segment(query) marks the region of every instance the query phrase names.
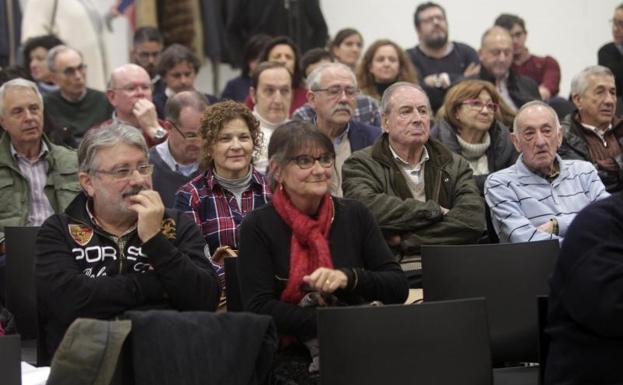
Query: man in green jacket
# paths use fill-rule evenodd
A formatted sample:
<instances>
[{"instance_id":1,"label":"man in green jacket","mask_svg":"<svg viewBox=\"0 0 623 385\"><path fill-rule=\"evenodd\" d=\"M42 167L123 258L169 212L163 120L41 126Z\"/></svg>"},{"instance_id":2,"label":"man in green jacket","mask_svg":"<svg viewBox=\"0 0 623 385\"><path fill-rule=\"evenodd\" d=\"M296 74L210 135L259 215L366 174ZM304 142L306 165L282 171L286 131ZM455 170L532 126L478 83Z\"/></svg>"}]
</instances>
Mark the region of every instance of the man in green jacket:
<instances>
[{"instance_id":1,"label":"man in green jacket","mask_svg":"<svg viewBox=\"0 0 623 385\"><path fill-rule=\"evenodd\" d=\"M6 130L0 139L0 232L7 226L38 226L53 213L62 212L66 207L81 190L78 180L77 153L73 150L52 144L43 134L43 104L41 95L34 83L24 79L18 78L5 83L0 89L0 125Z\"/></svg>"},{"instance_id":2,"label":"man in green jacket","mask_svg":"<svg viewBox=\"0 0 623 385\"><path fill-rule=\"evenodd\" d=\"M360 200L372 211L385 235L388 244L400 257L418 255L422 244L464 244L477 242L485 230L485 217L484 206L467 161L452 152L439 142L429 139L431 110L428 98L421 88L411 83L400 82L392 85L385 92L381 100L383 135L370 147L353 153L343 166L343 186L345 197Z\"/></svg>"}]
</instances>

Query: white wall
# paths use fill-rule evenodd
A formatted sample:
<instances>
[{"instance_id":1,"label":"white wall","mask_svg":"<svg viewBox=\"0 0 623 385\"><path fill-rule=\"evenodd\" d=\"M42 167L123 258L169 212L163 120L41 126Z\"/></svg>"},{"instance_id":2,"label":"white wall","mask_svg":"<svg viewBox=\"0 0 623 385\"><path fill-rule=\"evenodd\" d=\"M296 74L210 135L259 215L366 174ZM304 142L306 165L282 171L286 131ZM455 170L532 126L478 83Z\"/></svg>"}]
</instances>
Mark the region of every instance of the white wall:
<instances>
[{"instance_id":1,"label":"white wall","mask_svg":"<svg viewBox=\"0 0 623 385\"><path fill-rule=\"evenodd\" d=\"M542 55L547 54L556 58L560 64L562 72L561 87L561 95L568 95L570 82L573 75L589 65L597 63L597 51L601 45L611 40L610 26L608 20L612 18L614 8L620 4L622 0L452 0L439 1L433 0L445 7L449 24L450 39L467 43L478 50L481 35L500 13L514 13L525 19L528 34L527 45L533 54ZM324 15L329 27L329 32L332 36L340 29L346 27L354 27L362 33L367 44L379 38L390 38L405 48L409 48L417 44L417 37L413 23L413 14L416 7L421 1L389 0L321 0Z\"/></svg>"}]
</instances>

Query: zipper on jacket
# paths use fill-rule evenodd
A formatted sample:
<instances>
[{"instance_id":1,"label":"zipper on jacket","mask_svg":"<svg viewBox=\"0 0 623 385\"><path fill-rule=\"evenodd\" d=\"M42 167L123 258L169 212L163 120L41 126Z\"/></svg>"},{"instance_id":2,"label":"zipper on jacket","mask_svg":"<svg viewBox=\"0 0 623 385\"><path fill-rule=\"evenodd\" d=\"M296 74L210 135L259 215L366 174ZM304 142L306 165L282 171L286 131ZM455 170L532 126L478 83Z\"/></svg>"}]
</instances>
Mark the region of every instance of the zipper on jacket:
<instances>
[{"instance_id":1,"label":"zipper on jacket","mask_svg":"<svg viewBox=\"0 0 623 385\"><path fill-rule=\"evenodd\" d=\"M433 199L434 201L439 203L439 195L441 187L442 180L443 174L442 170L439 170L438 173L438 177L437 182L434 188L433 193Z\"/></svg>"},{"instance_id":2,"label":"zipper on jacket","mask_svg":"<svg viewBox=\"0 0 623 385\"><path fill-rule=\"evenodd\" d=\"M126 243L126 238L127 237L123 236L118 240L119 254L119 274L124 273L125 266L124 262L126 261L126 257L124 252Z\"/></svg>"}]
</instances>

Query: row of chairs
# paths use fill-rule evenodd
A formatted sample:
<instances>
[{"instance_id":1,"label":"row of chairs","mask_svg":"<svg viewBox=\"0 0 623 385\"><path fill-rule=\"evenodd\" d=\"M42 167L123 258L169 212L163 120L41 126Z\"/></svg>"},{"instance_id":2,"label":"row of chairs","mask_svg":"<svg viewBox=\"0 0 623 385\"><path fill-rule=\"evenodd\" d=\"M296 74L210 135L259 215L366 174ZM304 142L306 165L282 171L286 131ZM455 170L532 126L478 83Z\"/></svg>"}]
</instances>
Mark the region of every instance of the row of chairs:
<instances>
[{"instance_id":1,"label":"row of chairs","mask_svg":"<svg viewBox=\"0 0 623 385\"><path fill-rule=\"evenodd\" d=\"M546 241L534 243L455 246L425 246L422 251L424 304L418 305L323 309L319 311L319 331L323 385L343 383L341 375L353 376L363 369L369 381L345 381L360 384L373 383L374 373L385 374L384 379L391 384L395 371L405 367L410 378L429 378L423 368L442 368L430 363L430 359L444 365L445 370L428 372L440 374L462 373L459 368L480 368L473 376L474 382L462 380L463 383L485 384L491 381L478 382L484 372L491 374L495 384L538 383L538 368L510 370L506 368L491 370L491 366L504 366L508 363L542 362L546 354L539 350L540 327L539 316L544 320L546 301L548 279L553 270L558 251L558 241ZM7 307L15 315L19 333L27 345L37 341L38 353L31 361L40 365L50 362L44 353L42 331L38 322L34 278L35 241L38 227L6 228L7 275L6 290ZM228 311L242 311L235 257L225 259ZM482 341L484 324L486 352L469 341ZM485 367L468 364L475 358L488 363ZM423 384L431 383L440 384L457 382L429 381L421 380ZM452 358L465 354L465 360ZM482 298L478 300L460 300L467 298ZM485 321L479 320L484 313Z\"/></svg>"}]
</instances>

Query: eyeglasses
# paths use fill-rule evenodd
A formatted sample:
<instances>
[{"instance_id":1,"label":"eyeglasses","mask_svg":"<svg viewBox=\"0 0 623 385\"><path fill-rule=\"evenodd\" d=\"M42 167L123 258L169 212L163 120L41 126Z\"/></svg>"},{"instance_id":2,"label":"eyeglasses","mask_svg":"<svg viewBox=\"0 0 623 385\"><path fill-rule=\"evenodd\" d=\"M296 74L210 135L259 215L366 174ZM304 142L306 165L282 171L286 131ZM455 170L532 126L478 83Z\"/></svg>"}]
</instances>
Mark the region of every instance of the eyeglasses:
<instances>
[{"instance_id":1,"label":"eyeglasses","mask_svg":"<svg viewBox=\"0 0 623 385\"><path fill-rule=\"evenodd\" d=\"M86 70L87 66L86 64L82 63L74 67L68 67L64 68L61 72L66 76L70 77L71 76L75 76L78 72L82 73Z\"/></svg>"},{"instance_id":2,"label":"eyeglasses","mask_svg":"<svg viewBox=\"0 0 623 385\"><path fill-rule=\"evenodd\" d=\"M154 57L152 58L157 58L160 54L162 52L158 51L151 52L147 51L141 51L143 52L139 52L137 56L142 59L146 59L144 60Z\"/></svg>"},{"instance_id":3,"label":"eyeglasses","mask_svg":"<svg viewBox=\"0 0 623 385\"><path fill-rule=\"evenodd\" d=\"M200 134L196 132L192 132L186 133L182 132L179 128L172 120L168 120L168 121L181 136L186 140L195 140L200 138Z\"/></svg>"},{"instance_id":4,"label":"eyeglasses","mask_svg":"<svg viewBox=\"0 0 623 385\"><path fill-rule=\"evenodd\" d=\"M115 180L123 180L128 178L136 171L143 176L147 176L152 174L154 169L154 164L143 164L138 166L135 168L123 167L111 170L92 170L96 173L100 173L112 176Z\"/></svg>"},{"instance_id":5,"label":"eyeglasses","mask_svg":"<svg viewBox=\"0 0 623 385\"><path fill-rule=\"evenodd\" d=\"M478 99L467 99L462 102L462 104L466 105L473 109L473 110L482 111L485 107L489 110L495 113L497 110L499 105L496 103L490 102L486 103Z\"/></svg>"},{"instance_id":6,"label":"eyeglasses","mask_svg":"<svg viewBox=\"0 0 623 385\"><path fill-rule=\"evenodd\" d=\"M347 97L351 98L355 96L359 91L356 87L350 86L343 87L336 85L323 89L313 89L312 92L327 92L331 98L335 98L341 96L344 92Z\"/></svg>"},{"instance_id":7,"label":"eyeglasses","mask_svg":"<svg viewBox=\"0 0 623 385\"><path fill-rule=\"evenodd\" d=\"M114 90L120 90L129 93L134 93L139 90L143 92L153 91L153 87L152 84L130 84L123 87L114 88Z\"/></svg>"},{"instance_id":8,"label":"eyeglasses","mask_svg":"<svg viewBox=\"0 0 623 385\"><path fill-rule=\"evenodd\" d=\"M308 169L313 167L317 160L321 166L325 168L331 167L334 163L335 158L333 154L329 153L325 153L318 157L314 157L310 155L299 155L289 159L295 162L297 166L301 169Z\"/></svg>"},{"instance_id":9,"label":"eyeglasses","mask_svg":"<svg viewBox=\"0 0 623 385\"><path fill-rule=\"evenodd\" d=\"M612 19L611 18L610 23L613 27L617 27L619 29L623 29L623 20L619 19Z\"/></svg>"}]
</instances>

